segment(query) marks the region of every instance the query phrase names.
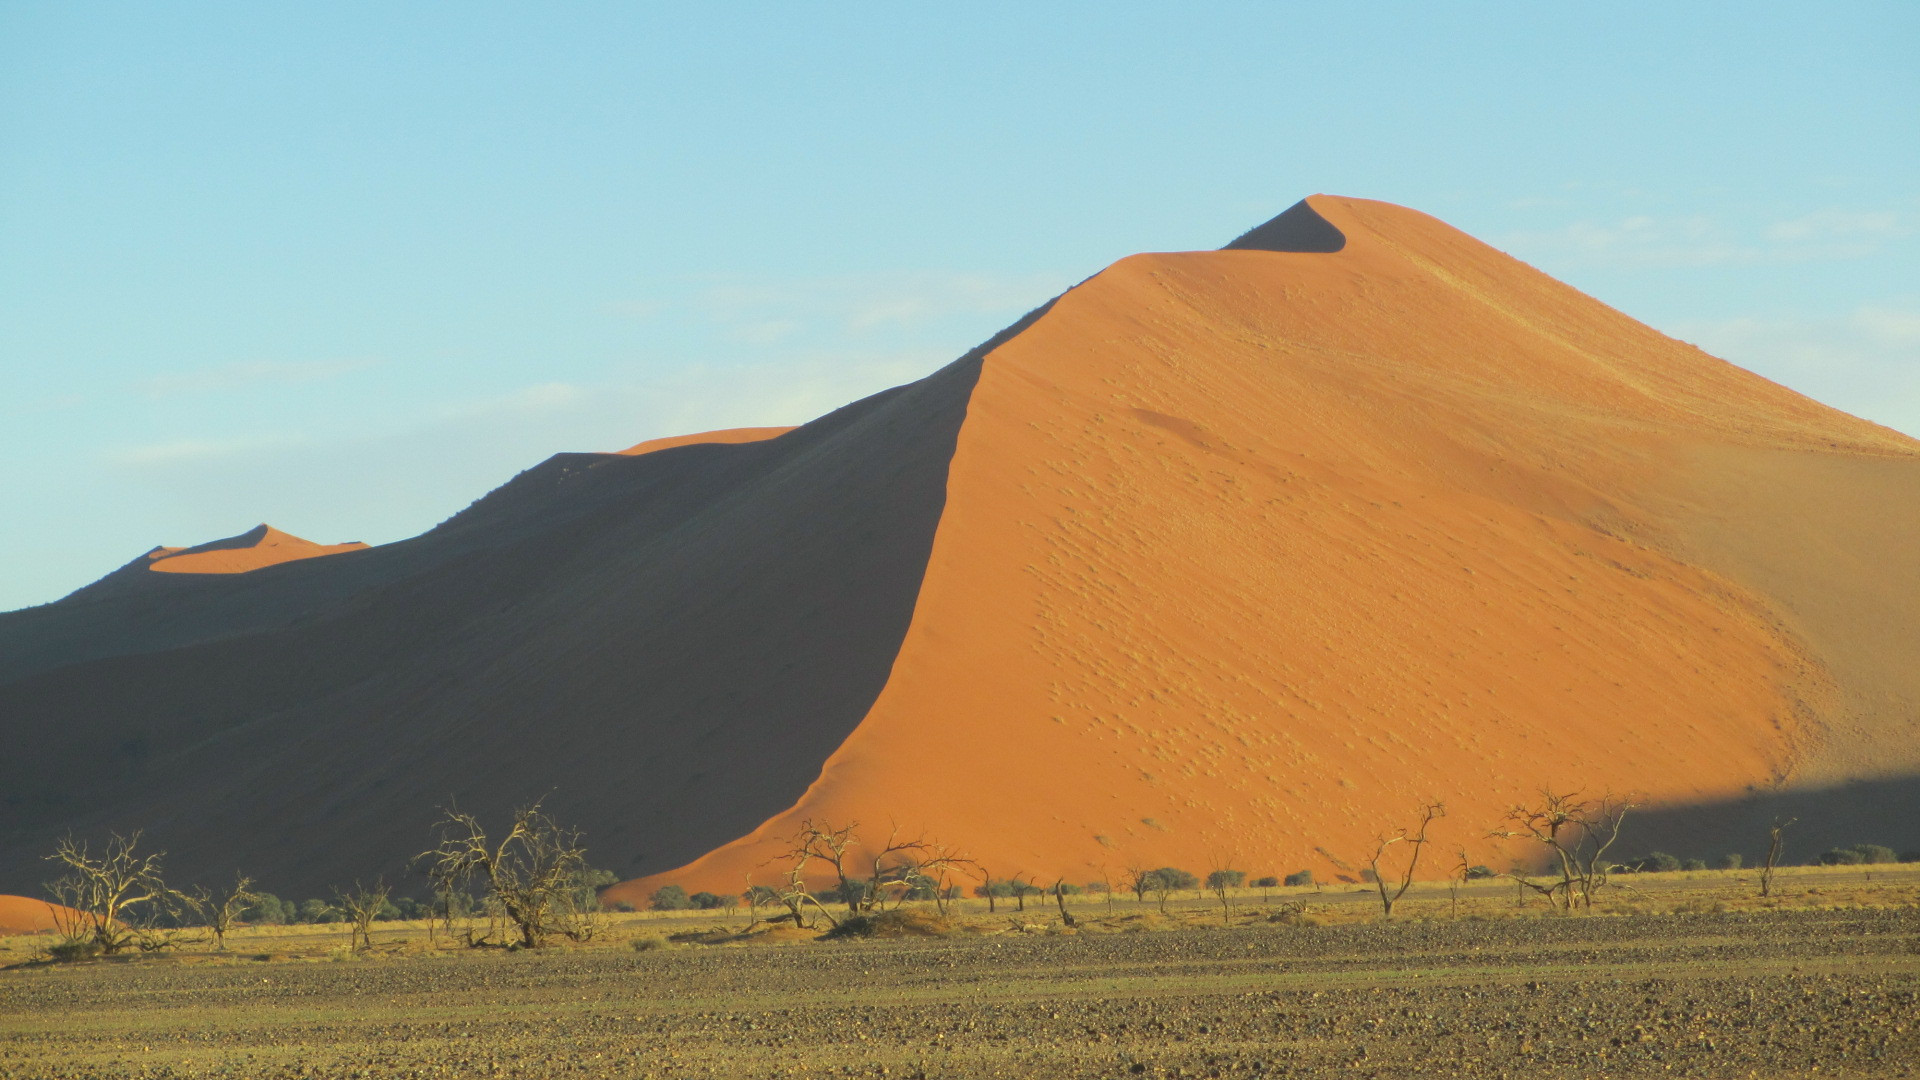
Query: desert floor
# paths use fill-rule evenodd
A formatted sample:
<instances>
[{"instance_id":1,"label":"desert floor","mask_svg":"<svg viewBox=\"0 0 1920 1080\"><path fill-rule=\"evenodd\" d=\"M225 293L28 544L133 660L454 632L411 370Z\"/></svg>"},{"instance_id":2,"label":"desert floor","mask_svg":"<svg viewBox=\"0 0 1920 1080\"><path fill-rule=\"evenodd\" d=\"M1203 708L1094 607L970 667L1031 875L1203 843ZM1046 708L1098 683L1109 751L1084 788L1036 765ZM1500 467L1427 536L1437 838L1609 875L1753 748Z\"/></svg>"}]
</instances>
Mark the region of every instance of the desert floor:
<instances>
[{"instance_id":1,"label":"desert floor","mask_svg":"<svg viewBox=\"0 0 1920 1080\"><path fill-rule=\"evenodd\" d=\"M423 924L379 923L372 951L353 955L341 925L243 928L222 954L201 943L161 956L67 964L35 962L48 938L0 940L0 1075L11 1077L847 1076L938 1077L1300 1076L1920 1076L1920 866L1783 869L1772 901L1758 900L1751 871L1634 876L1637 892L1610 891L1592 915L1552 916L1537 899L1520 908L1511 884L1416 888L1385 925L1371 896L1350 887L1239 892L1228 911L1188 894L1162 914L1151 900L1075 898L1076 932L1049 905L989 915L973 900L941 936L823 941L789 927L745 934L745 912L615 915L591 945L531 951L429 948Z\"/></svg>"}]
</instances>

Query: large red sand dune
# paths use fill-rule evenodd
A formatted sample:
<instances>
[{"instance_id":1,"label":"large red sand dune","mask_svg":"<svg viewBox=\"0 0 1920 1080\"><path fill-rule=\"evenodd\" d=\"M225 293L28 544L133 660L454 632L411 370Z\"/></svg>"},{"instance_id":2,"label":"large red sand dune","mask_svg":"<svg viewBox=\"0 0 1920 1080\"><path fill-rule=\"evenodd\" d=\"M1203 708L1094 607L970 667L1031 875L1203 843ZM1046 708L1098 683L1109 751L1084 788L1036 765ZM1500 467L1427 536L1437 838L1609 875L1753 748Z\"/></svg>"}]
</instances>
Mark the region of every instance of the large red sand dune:
<instances>
[{"instance_id":1,"label":"large red sand dune","mask_svg":"<svg viewBox=\"0 0 1920 1080\"><path fill-rule=\"evenodd\" d=\"M972 854L994 877L1087 880L1147 865L1341 873L1425 799L1449 804L1438 839L1487 863L1504 857L1483 839L1507 806L1542 787L1638 795L1649 804L1629 845L1701 856L1753 849L1772 813L1798 815L1797 858L1838 842L1920 847L1920 443L1816 403L1660 334L1433 219L1389 204L1316 196L1221 251L1133 256L1113 265L928 379L878 394L795 429L746 429L644 443L623 454L558 454L413 540L231 573L149 573L145 559L55 604L0 616L0 705L16 752L0 758L0 887L29 888L60 833L144 828L183 882L246 870L280 895L324 895L331 884L383 874L403 882L438 807L450 799L490 817L534 797L587 830L594 860L630 879L610 896L639 903L662 882L721 892L773 879L768 863L803 818L935 837ZM256 542L201 552L213 566L241 551L307 549Z\"/></svg>"},{"instance_id":2,"label":"large red sand dune","mask_svg":"<svg viewBox=\"0 0 1920 1080\"><path fill-rule=\"evenodd\" d=\"M1347 237L1339 253L1245 250L1129 257L1065 296L1036 324L986 357L954 455L947 503L912 623L885 691L796 806L709 857L622 889L634 901L664 881L721 890L758 875L803 818L929 833L971 851L996 875L1092 877L1165 863L1337 872L1426 798L1447 801L1446 841L1478 847L1506 807L1545 785L1673 803L1726 799L1804 775L1915 768L1920 740L1888 710L1850 731L1835 690L1897 680L1915 701L1913 525L1920 508L1920 446L1673 341L1422 214L1380 203L1316 196L1310 205ZM1822 628L1789 624L1783 598L1741 552L1783 522L1819 531L1792 503L1810 492L1837 506L1823 539L1847 551L1849 566L1801 572L1849 581L1850 591L1803 587L1795 598L1838 597ZM1728 486L1731 469L1764 463L1780 489L1743 529L1672 496ZM1817 647L1875 601L1884 609L1873 658ZM1869 539L1848 509L1882 522ZM1793 564L1830 555L1811 544Z\"/></svg>"}]
</instances>

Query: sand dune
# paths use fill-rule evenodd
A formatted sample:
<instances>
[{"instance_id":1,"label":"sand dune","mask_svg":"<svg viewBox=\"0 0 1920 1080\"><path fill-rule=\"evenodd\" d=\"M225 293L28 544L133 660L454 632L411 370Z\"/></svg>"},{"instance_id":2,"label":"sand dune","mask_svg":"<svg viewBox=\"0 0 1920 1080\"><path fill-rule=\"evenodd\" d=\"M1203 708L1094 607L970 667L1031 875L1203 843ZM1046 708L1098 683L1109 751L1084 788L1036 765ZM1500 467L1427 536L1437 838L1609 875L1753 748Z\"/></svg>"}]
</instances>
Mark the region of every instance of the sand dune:
<instances>
[{"instance_id":1,"label":"sand dune","mask_svg":"<svg viewBox=\"0 0 1920 1080\"><path fill-rule=\"evenodd\" d=\"M343 552L365 549L369 546L358 541L332 545L316 544L263 524L237 536L185 548L158 547L146 554L147 569L164 573L211 574L245 573L273 565Z\"/></svg>"},{"instance_id":2,"label":"sand dune","mask_svg":"<svg viewBox=\"0 0 1920 1080\"><path fill-rule=\"evenodd\" d=\"M0 616L0 708L19 753L0 760L0 885L27 889L59 832L143 826L184 880L241 866L283 895L384 872L401 881L436 806L449 798L487 814L551 791L551 808L586 827L596 862L631 878L611 896L640 902L661 882L719 891L766 879L780 840L807 816L927 834L968 850L995 876L1090 879L1159 864L1340 874L1424 798L1450 804L1439 839L1499 862L1484 837L1506 806L1543 786L1637 794L1659 809L1647 841L1680 852L1708 805L1720 845L1770 806L1905 796L1920 771L1913 641L1920 640L1920 443L1825 407L1664 336L1427 216L1382 203L1317 196L1218 251L1134 256L1116 263L936 374L792 429L746 429L646 442L619 454L557 454L414 540L234 573L116 573L54 605ZM1822 834L1875 818L1853 804L1799 841L1920 845L1920 821L1890 819L1882 836ZM200 551L210 566L259 545Z\"/></svg>"},{"instance_id":3,"label":"sand dune","mask_svg":"<svg viewBox=\"0 0 1920 1080\"><path fill-rule=\"evenodd\" d=\"M733 846L623 891L636 898L667 879L714 889L759 869L803 817L902 824L968 847L997 875L1093 877L1167 862L1338 871L1425 797L1449 802L1448 841L1474 841L1540 785L1634 793L1661 804L1722 799L1787 781L1834 753L1915 764L1920 740L1894 738L1883 718L1851 731L1835 708L1836 678L1851 662L1908 679L1916 563L1892 545L1919 506L1920 458L1912 440L1824 407L1654 332L1428 217L1386 204L1320 197L1311 202L1345 243L1309 238L1309 253L1238 250L1128 258L1061 299L1044 320L988 356L955 452L948 501L914 619L886 690L802 801ZM1742 574L1665 494L1724 476L1713 455L1783 454L1824 477L1815 486L1898 496L1875 547L1860 546L1830 623L1845 626L1861 593L1878 592L1909 636L1881 638L1883 656L1793 630L1759 574ZM1837 496L1823 533L1841 547L1861 515Z\"/></svg>"},{"instance_id":4,"label":"sand dune","mask_svg":"<svg viewBox=\"0 0 1920 1080\"><path fill-rule=\"evenodd\" d=\"M49 933L59 930L62 912L77 918L78 913L59 905L29 897L13 895L0 895L0 935Z\"/></svg>"},{"instance_id":5,"label":"sand dune","mask_svg":"<svg viewBox=\"0 0 1920 1080\"><path fill-rule=\"evenodd\" d=\"M658 438L641 442L618 453L629 456L639 455L682 446L704 444L736 444L760 441L775 438L794 429L790 427L751 427L718 430L694 434Z\"/></svg>"}]
</instances>

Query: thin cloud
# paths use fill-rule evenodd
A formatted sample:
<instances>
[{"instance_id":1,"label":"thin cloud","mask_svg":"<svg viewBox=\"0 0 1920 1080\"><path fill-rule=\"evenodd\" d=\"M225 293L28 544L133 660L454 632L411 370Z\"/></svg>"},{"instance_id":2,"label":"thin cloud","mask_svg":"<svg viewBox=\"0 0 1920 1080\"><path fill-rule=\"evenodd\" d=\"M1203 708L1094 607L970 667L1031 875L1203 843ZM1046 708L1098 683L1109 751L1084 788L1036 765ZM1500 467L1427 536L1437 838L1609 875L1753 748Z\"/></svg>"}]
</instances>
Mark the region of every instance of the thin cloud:
<instances>
[{"instance_id":1,"label":"thin cloud","mask_svg":"<svg viewBox=\"0 0 1920 1080\"><path fill-rule=\"evenodd\" d=\"M1841 315L1823 318L1747 318L1679 323L1668 328L1675 336L1698 343L1704 349L1833 406L1920 437L1920 299L1906 302L1865 305Z\"/></svg>"},{"instance_id":2,"label":"thin cloud","mask_svg":"<svg viewBox=\"0 0 1920 1080\"><path fill-rule=\"evenodd\" d=\"M125 468L144 469L167 468L235 458L245 454L283 447L297 441L285 438L273 439L243 437L226 439L191 438L109 449L100 453L101 460L109 465Z\"/></svg>"},{"instance_id":3,"label":"thin cloud","mask_svg":"<svg viewBox=\"0 0 1920 1080\"><path fill-rule=\"evenodd\" d=\"M251 361L192 371L157 375L142 381L139 386L147 395L159 397L223 391L259 384L303 384L329 380L374 366L378 361L368 358L342 358L328 360L295 362L283 361Z\"/></svg>"},{"instance_id":4,"label":"thin cloud","mask_svg":"<svg viewBox=\"0 0 1920 1080\"><path fill-rule=\"evenodd\" d=\"M1888 242L1912 233L1911 215L1897 211L1828 209L1743 230L1706 215L1677 216L1633 215L1606 222L1576 222L1553 230L1513 233L1500 238L1502 245L1531 259L1604 265L1625 268L1682 268L1721 265L1783 265L1864 258L1879 253Z\"/></svg>"}]
</instances>

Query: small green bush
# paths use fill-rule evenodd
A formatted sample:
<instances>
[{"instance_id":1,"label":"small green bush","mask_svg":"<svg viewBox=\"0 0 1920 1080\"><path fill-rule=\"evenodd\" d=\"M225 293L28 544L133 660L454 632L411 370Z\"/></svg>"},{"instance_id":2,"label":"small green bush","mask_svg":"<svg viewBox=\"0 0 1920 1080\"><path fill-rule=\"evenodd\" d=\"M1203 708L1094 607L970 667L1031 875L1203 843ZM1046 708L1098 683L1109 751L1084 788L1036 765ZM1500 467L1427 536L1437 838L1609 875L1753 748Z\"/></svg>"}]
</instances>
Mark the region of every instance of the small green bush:
<instances>
[{"instance_id":1,"label":"small green bush","mask_svg":"<svg viewBox=\"0 0 1920 1080\"><path fill-rule=\"evenodd\" d=\"M1683 867L1680 859L1666 852L1654 851L1632 864L1632 869L1638 872L1670 872L1679 870Z\"/></svg>"},{"instance_id":2,"label":"small green bush","mask_svg":"<svg viewBox=\"0 0 1920 1080\"><path fill-rule=\"evenodd\" d=\"M297 910L298 920L304 924L341 922L345 916L327 901L316 898L311 898L300 903Z\"/></svg>"},{"instance_id":3,"label":"small green bush","mask_svg":"<svg viewBox=\"0 0 1920 1080\"><path fill-rule=\"evenodd\" d=\"M701 891L693 894L688 900L693 908L704 910L713 910L721 907L723 903L722 898L716 894L706 891Z\"/></svg>"},{"instance_id":4,"label":"small green bush","mask_svg":"<svg viewBox=\"0 0 1920 1080\"><path fill-rule=\"evenodd\" d=\"M1291 887L1304 886L1311 886L1316 884L1312 870L1302 870L1287 875L1284 879L1284 884Z\"/></svg>"},{"instance_id":5,"label":"small green bush","mask_svg":"<svg viewBox=\"0 0 1920 1080\"><path fill-rule=\"evenodd\" d=\"M1485 865L1474 865L1466 869L1464 877L1469 880L1479 880L1490 879L1496 876L1495 872Z\"/></svg>"},{"instance_id":6,"label":"small green bush","mask_svg":"<svg viewBox=\"0 0 1920 1080\"><path fill-rule=\"evenodd\" d=\"M1210 872L1206 880L1206 884L1208 889L1239 888L1243 883L1246 876L1244 871L1234 870L1216 870Z\"/></svg>"},{"instance_id":7,"label":"small green bush","mask_svg":"<svg viewBox=\"0 0 1920 1080\"><path fill-rule=\"evenodd\" d=\"M1703 871L1708 869L1706 861L1698 858L1689 858L1684 860L1682 866L1684 870L1691 871Z\"/></svg>"},{"instance_id":8,"label":"small green bush","mask_svg":"<svg viewBox=\"0 0 1920 1080\"><path fill-rule=\"evenodd\" d=\"M1742 868L1744 861L1743 854L1736 852L1723 855L1719 862L1720 869L1735 870Z\"/></svg>"},{"instance_id":9,"label":"small green bush","mask_svg":"<svg viewBox=\"0 0 1920 1080\"><path fill-rule=\"evenodd\" d=\"M677 885L669 884L657 889L650 898L650 906L652 910L669 911L686 910L690 904L690 899L684 889Z\"/></svg>"},{"instance_id":10,"label":"small green bush","mask_svg":"<svg viewBox=\"0 0 1920 1080\"><path fill-rule=\"evenodd\" d=\"M1269 875L1257 879L1252 883L1254 887L1265 888L1278 887L1281 883L1279 878Z\"/></svg>"},{"instance_id":11,"label":"small green bush","mask_svg":"<svg viewBox=\"0 0 1920 1080\"><path fill-rule=\"evenodd\" d=\"M1891 848L1876 844L1858 844L1848 847L1831 849L1820 856L1818 861L1827 865L1854 865L1898 862L1896 854Z\"/></svg>"},{"instance_id":12,"label":"small green bush","mask_svg":"<svg viewBox=\"0 0 1920 1080\"><path fill-rule=\"evenodd\" d=\"M630 944L632 949L637 952L652 951L666 948L669 944L665 938L657 935L646 935L632 939Z\"/></svg>"}]
</instances>

